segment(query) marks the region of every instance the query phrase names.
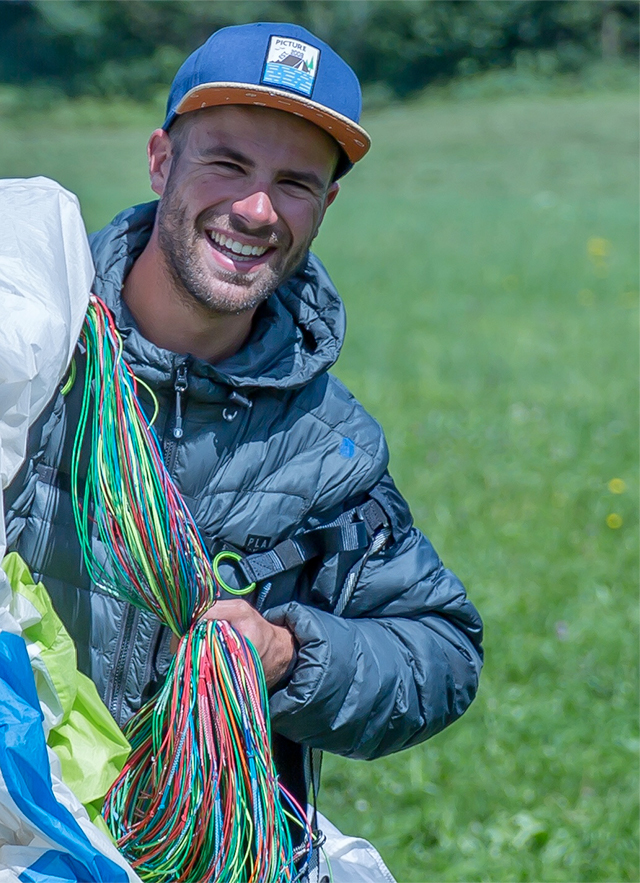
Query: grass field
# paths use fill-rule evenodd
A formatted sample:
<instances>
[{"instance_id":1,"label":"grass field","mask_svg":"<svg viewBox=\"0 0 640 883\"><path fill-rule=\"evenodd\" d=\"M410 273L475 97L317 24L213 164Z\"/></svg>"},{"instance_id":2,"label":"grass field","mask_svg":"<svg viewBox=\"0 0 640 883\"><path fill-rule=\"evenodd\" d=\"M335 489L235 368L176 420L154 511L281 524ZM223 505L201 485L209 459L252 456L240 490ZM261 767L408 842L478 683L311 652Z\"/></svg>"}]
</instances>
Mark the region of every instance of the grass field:
<instances>
[{"instance_id":1,"label":"grass field","mask_svg":"<svg viewBox=\"0 0 640 883\"><path fill-rule=\"evenodd\" d=\"M486 622L486 665L478 699L462 721L424 745L371 764L327 757L320 806L344 831L370 837L400 881L638 881L638 776L637 381L638 219L637 96L628 93L567 97L513 97L490 101L428 100L384 110L366 119L375 143L370 157L345 180L343 192L328 216L316 246L348 304L349 332L337 372L385 426L392 453L392 473L413 507L416 520L467 586ZM144 156L145 136L161 117L161 111L64 109L1 122L0 175L50 174L80 195L89 228L98 227L120 208L148 198Z\"/></svg>"}]
</instances>

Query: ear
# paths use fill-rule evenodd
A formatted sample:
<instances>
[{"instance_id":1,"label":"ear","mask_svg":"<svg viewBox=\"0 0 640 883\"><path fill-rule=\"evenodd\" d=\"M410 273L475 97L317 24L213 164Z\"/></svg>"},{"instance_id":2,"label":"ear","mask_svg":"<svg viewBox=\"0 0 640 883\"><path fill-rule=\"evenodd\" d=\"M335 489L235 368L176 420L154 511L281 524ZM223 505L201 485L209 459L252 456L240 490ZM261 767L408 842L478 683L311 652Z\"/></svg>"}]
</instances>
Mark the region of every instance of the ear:
<instances>
[{"instance_id":1,"label":"ear","mask_svg":"<svg viewBox=\"0 0 640 883\"><path fill-rule=\"evenodd\" d=\"M335 201L340 189L340 184L336 181L331 184L327 192L323 208L316 229L316 236L328 207Z\"/></svg>"},{"instance_id":2,"label":"ear","mask_svg":"<svg viewBox=\"0 0 640 883\"><path fill-rule=\"evenodd\" d=\"M148 144L147 150L151 188L159 196L163 195L171 166L173 155L171 140L167 132L161 129L156 129L151 135Z\"/></svg>"},{"instance_id":3,"label":"ear","mask_svg":"<svg viewBox=\"0 0 640 883\"><path fill-rule=\"evenodd\" d=\"M333 203L337 196L339 192L340 188L340 184L337 180L331 184L327 194L325 202L324 211Z\"/></svg>"}]
</instances>

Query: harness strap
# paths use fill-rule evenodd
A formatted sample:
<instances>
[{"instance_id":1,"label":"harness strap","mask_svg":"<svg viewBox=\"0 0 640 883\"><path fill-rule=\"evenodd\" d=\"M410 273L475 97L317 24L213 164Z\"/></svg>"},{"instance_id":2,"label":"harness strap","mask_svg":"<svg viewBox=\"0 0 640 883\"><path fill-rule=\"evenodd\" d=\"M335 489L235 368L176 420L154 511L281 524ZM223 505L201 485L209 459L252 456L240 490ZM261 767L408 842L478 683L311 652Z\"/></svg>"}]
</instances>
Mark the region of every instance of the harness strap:
<instances>
[{"instance_id":1,"label":"harness strap","mask_svg":"<svg viewBox=\"0 0 640 883\"><path fill-rule=\"evenodd\" d=\"M237 563L249 583L262 581L270 578L277 574L290 570L318 556L367 549L373 537L381 528L389 526L388 518L382 507L372 498L363 504L345 512L332 522L309 530L283 541L267 552L251 554Z\"/></svg>"}]
</instances>

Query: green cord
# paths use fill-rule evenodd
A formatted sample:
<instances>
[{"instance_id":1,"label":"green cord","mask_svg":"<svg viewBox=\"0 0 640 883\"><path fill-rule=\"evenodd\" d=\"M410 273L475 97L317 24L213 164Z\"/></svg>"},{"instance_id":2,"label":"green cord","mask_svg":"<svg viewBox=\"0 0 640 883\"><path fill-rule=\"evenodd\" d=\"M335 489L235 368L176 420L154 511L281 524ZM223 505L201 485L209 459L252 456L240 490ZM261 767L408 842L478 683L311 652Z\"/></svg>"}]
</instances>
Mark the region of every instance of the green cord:
<instances>
[{"instance_id":1,"label":"green cord","mask_svg":"<svg viewBox=\"0 0 640 883\"><path fill-rule=\"evenodd\" d=\"M63 397L67 395L71 390L75 382L77 374L77 368L75 358L73 356L70 366L69 376L64 384L61 389L61 393Z\"/></svg>"}]
</instances>

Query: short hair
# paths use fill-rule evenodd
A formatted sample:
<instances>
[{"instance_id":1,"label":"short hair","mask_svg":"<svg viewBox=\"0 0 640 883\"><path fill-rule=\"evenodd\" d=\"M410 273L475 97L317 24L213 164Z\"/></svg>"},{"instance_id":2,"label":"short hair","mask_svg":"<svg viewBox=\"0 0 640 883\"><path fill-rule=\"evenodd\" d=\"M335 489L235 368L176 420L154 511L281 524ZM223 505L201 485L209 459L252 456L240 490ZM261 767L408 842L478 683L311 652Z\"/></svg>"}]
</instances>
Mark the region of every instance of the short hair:
<instances>
[{"instance_id":1,"label":"short hair","mask_svg":"<svg viewBox=\"0 0 640 883\"><path fill-rule=\"evenodd\" d=\"M183 151L188 137L188 129L195 116L201 112L199 109L191 112L179 115L173 122L169 128L168 133L172 147L173 156L178 159Z\"/></svg>"}]
</instances>

